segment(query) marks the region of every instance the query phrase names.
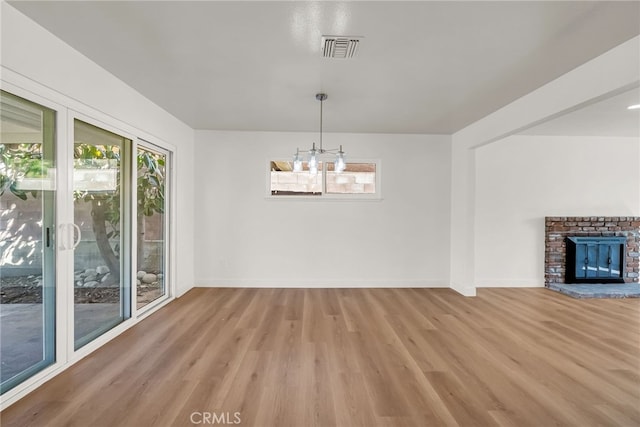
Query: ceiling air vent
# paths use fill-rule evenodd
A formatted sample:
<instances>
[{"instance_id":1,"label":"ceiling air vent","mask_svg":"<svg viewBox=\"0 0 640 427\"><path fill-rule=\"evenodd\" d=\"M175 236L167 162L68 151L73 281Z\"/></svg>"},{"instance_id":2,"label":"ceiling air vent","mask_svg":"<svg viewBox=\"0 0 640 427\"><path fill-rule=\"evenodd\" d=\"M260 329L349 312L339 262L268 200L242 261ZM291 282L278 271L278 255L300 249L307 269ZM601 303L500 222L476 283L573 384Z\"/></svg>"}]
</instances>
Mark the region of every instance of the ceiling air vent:
<instances>
[{"instance_id":1,"label":"ceiling air vent","mask_svg":"<svg viewBox=\"0 0 640 427\"><path fill-rule=\"evenodd\" d=\"M322 54L324 58L350 59L355 57L358 51L359 44L362 37L348 36L322 36Z\"/></svg>"}]
</instances>

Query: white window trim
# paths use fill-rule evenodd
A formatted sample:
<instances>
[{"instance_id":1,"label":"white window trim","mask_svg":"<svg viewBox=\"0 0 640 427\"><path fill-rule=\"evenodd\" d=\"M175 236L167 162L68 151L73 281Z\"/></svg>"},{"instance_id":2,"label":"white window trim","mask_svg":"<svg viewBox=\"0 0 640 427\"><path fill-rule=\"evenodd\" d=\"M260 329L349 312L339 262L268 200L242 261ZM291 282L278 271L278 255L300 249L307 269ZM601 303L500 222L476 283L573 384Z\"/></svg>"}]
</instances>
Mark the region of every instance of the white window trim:
<instances>
[{"instance_id":1,"label":"white window trim","mask_svg":"<svg viewBox=\"0 0 640 427\"><path fill-rule=\"evenodd\" d=\"M322 169L322 184L323 192L319 195L275 195L271 194L271 161L290 161L290 159L269 158L265 161L266 169L266 183L265 198L268 200L285 200L289 201L296 200L308 201L312 200L317 201L383 201L382 192L382 163L381 159L375 159L349 158L347 163L372 163L376 165L375 185L376 193L351 194L325 193L326 183L326 168ZM323 165L328 162L323 160Z\"/></svg>"}]
</instances>

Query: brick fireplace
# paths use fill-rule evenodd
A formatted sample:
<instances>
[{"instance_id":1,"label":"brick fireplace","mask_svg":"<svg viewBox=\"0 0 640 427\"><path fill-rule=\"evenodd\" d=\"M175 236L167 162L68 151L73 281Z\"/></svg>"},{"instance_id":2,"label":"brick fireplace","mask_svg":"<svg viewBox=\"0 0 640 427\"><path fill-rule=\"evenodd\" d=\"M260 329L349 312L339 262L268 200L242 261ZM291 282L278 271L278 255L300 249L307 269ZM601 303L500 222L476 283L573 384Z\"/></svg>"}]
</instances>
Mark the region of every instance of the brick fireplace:
<instances>
[{"instance_id":1,"label":"brick fireplace","mask_svg":"<svg viewBox=\"0 0 640 427\"><path fill-rule=\"evenodd\" d=\"M566 284L567 248L567 237L626 237L625 258L622 264L625 270L623 276L624 283L638 282L640 274L640 217L601 217L545 217L545 284L547 288L551 284Z\"/></svg>"}]
</instances>

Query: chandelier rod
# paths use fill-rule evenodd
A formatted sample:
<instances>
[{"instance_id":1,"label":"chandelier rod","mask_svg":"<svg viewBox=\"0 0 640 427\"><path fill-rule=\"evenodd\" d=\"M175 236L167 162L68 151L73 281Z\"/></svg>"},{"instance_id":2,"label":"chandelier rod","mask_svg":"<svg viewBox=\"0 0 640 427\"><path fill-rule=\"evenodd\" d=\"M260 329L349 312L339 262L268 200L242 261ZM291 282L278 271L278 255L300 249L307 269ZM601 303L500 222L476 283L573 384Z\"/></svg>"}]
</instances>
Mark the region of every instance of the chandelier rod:
<instances>
[{"instance_id":1,"label":"chandelier rod","mask_svg":"<svg viewBox=\"0 0 640 427\"><path fill-rule=\"evenodd\" d=\"M324 93L319 93L317 94L316 95L316 99L320 101L320 129L319 146L320 144L319 153L322 153L321 154L325 152L323 148L323 102L327 99L327 95Z\"/></svg>"},{"instance_id":2,"label":"chandelier rod","mask_svg":"<svg viewBox=\"0 0 640 427\"><path fill-rule=\"evenodd\" d=\"M320 152L324 151L323 150L323 134L322 136L323 128L323 103L324 101L321 97L320 106Z\"/></svg>"}]
</instances>

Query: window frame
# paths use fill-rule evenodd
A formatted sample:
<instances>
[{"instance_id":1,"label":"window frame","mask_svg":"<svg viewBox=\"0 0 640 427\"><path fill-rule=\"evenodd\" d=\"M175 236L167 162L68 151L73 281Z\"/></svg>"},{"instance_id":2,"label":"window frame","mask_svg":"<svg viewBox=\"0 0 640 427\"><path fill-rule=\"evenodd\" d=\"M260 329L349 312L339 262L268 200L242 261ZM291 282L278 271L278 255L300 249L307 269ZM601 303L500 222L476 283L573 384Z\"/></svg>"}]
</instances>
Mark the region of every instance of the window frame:
<instances>
[{"instance_id":1,"label":"window frame","mask_svg":"<svg viewBox=\"0 0 640 427\"><path fill-rule=\"evenodd\" d=\"M382 201L382 163L381 159L366 159L360 158L348 159L347 164L352 163L366 163L375 164L375 193L353 193L349 194L339 193L326 193L326 180L328 168L325 166L333 160L321 159L323 164L322 171L317 172L321 175L322 187L322 191L319 195L303 194L298 195L290 194L271 194L271 162L290 162L291 159L273 158L269 158L265 161L266 179L266 193L265 197L269 200L302 200L306 201L310 200L325 201ZM299 172L303 174L308 172Z\"/></svg>"}]
</instances>

